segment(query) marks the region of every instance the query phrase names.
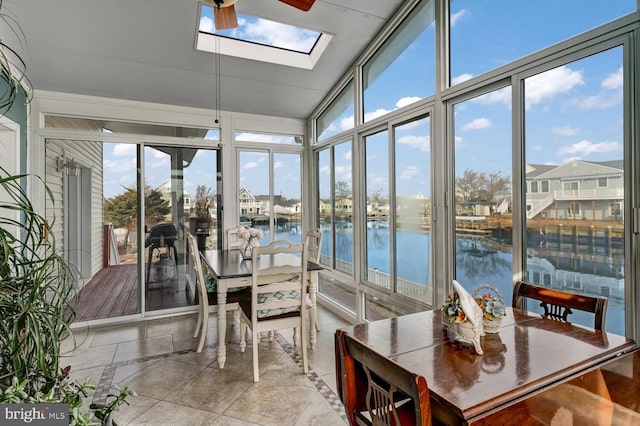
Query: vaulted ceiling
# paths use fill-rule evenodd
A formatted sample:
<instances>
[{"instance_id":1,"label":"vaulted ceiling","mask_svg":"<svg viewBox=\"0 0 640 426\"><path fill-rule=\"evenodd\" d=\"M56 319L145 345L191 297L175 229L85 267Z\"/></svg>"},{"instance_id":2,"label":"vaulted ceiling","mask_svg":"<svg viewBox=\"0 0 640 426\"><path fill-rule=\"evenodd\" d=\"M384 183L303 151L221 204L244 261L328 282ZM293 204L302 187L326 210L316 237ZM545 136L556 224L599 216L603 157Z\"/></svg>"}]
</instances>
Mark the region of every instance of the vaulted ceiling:
<instances>
[{"instance_id":1,"label":"vaulted ceiling","mask_svg":"<svg viewBox=\"0 0 640 426\"><path fill-rule=\"evenodd\" d=\"M3 0L1 12L13 18L23 33L26 44L22 49L6 26L0 27L2 41L19 50L26 63L27 76L35 89L212 109L216 109L216 78L214 54L194 50L199 6L199 0ZM309 12L303 12L276 0L238 0L235 6L238 13L251 15L331 34L334 39L312 71L221 55L220 66L220 106L221 110L306 119L400 6L403 0L317 0Z\"/></svg>"}]
</instances>

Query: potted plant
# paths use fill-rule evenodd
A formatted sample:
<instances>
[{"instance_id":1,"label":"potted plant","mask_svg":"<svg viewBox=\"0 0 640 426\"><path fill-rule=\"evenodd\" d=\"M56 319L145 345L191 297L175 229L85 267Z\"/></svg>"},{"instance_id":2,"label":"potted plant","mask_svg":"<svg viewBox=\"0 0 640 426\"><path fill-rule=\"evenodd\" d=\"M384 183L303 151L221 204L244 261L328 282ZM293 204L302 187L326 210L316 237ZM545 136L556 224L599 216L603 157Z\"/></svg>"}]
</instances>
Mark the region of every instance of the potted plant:
<instances>
[{"instance_id":1,"label":"potted plant","mask_svg":"<svg viewBox=\"0 0 640 426\"><path fill-rule=\"evenodd\" d=\"M110 415L135 392L126 388L117 390L113 400L106 404L90 404L91 411L83 413L79 411L93 386L86 380L82 383L72 382L69 377L69 367L60 370L59 361L61 340L71 335L70 324L74 317L72 301L76 293L76 272L65 260L56 247L54 238L50 231L52 224L36 212L23 187L29 177L25 175L10 175L0 167L0 189L4 196L0 208L0 403L69 403L69 424L89 424L97 418L104 425L114 424ZM52 194L42 181L46 195L52 199Z\"/></svg>"},{"instance_id":2,"label":"potted plant","mask_svg":"<svg viewBox=\"0 0 640 426\"><path fill-rule=\"evenodd\" d=\"M195 217L190 220L190 225L192 232L196 237L199 250L200 249L206 249L206 242L211 226L211 215L210 210L213 205L213 191L205 185L198 185L196 188L194 212Z\"/></svg>"},{"instance_id":3,"label":"potted plant","mask_svg":"<svg viewBox=\"0 0 640 426\"><path fill-rule=\"evenodd\" d=\"M112 413L135 392L125 388L117 390L117 394L109 396L106 404L90 404L90 410L81 411L89 390L93 388L88 379L81 383L71 381L69 377L70 366L59 370L60 341L71 334L70 324L74 316L71 301L75 295L76 273L57 250L49 222L35 210L24 188L30 178L25 175L11 175L0 166L0 191L2 198L0 205L0 403L67 403L69 408L69 424L92 424L113 425ZM32 93L22 87L26 79L25 64L17 51L4 42L10 40L21 46L26 45L23 33L16 21L2 12L3 4L0 0L0 20L5 24L3 33L11 36L0 40L0 115L12 109L17 98L29 102ZM47 197L53 199L51 192L41 180Z\"/></svg>"}]
</instances>

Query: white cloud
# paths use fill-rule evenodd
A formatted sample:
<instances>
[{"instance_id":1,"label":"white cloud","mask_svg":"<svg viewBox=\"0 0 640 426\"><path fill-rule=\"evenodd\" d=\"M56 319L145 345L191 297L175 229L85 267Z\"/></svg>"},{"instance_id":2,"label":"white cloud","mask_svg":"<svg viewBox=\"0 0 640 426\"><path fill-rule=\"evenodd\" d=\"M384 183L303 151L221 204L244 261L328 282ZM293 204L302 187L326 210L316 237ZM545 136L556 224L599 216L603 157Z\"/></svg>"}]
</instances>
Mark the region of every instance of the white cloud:
<instances>
[{"instance_id":1,"label":"white cloud","mask_svg":"<svg viewBox=\"0 0 640 426\"><path fill-rule=\"evenodd\" d=\"M388 176L384 175L369 175L367 181L367 186L368 188L377 189L387 188L388 186Z\"/></svg>"},{"instance_id":2,"label":"white cloud","mask_svg":"<svg viewBox=\"0 0 640 426\"><path fill-rule=\"evenodd\" d=\"M350 116L348 117L342 118L340 121L340 127L341 131L345 131L353 128L354 126L354 116ZM335 126L334 128L332 124L333 130L335 130Z\"/></svg>"},{"instance_id":3,"label":"white cloud","mask_svg":"<svg viewBox=\"0 0 640 426\"><path fill-rule=\"evenodd\" d=\"M238 133L235 138L236 140L256 142L277 143L288 143L292 140L290 136L282 136L269 134L247 133Z\"/></svg>"},{"instance_id":4,"label":"white cloud","mask_svg":"<svg viewBox=\"0 0 640 426\"><path fill-rule=\"evenodd\" d=\"M465 73L455 77L453 77L451 81L451 85L454 86L463 82L469 80L474 77L474 74Z\"/></svg>"},{"instance_id":5,"label":"white cloud","mask_svg":"<svg viewBox=\"0 0 640 426\"><path fill-rule=\"evenodd\" d=\"M309 51L315 43L317 38L317 33L310 31L279 23L262 19L258 19L254 22L247 22L247 25L241 26L239 21L238 32L239 38L246 38L268 45L277 46L300 51Z\"/></svg>"},{"instance_id":6,"label":"white cloud","mask_svg":"<svg viewBox=\"0 0 640 426\"><path fill-rule=\"evenodd\" d=\"M559 155L578 154L583 156L593 154L622 151L622 147L617 142L611 141L605 141L597 143L594 143L587 140L585 140L566 146L560 147L557 152Z\"/></svg>"},{"instance_id":7,"label":"white cloud","mask_svg":"<svg viewBox=\"0 0 640 426\"><path fill-rule=\"evenodd\" d=\"M569 103L570 105L580 111L590 110L605 109L612 107L621 103L623 99L623 93L621 89L614 92L602 92L596 95L591 96L579 97L572 99Z\"/></svg>"},{"instance_id":8,"label":"white cloud","mask_svg":"<svg viewBox=\"0 0 640 426\"><path fill-rule=\"evenodd\" d=\"M404 97L399 99L396 103L397 108L401 108L405 106L409 105L422 99L421 97Z\"/></svg>"},{"instance_id":9,"label":"white cloud","mask_svg":"<svg viewBox=\"0 0 640 426\"><path fill-rule=\"evenodd\" d=\"M284 163L280 161L276 162L274 162L274 170L276 170L284 167Z\"/></svg>"},{"instance_id":10,"label":"white cloud","mask_svg":"<svg viewBox=\"0 0 640 426\"><path fill-rule=\"evenodd\" d=\"M451 15L450 20L450 24L452 27L456 25L459 20L463 17L468 14L468 13L467 9L463 9Z\"/></svg>"},{"instance_id":11,"label":"white cloud","mask_svg":"<svg viewBox=\"0 0 640 426\"><path fill-rule=\"evenodd\" d=\"M137 148L135 144L116 144L113 149L113 155L116 156L121 156L125 157L136 156L136 152Z\"/></svg>"},{"instance_id":12,"label":"white cloud","mask_svg":"<svg viewBox=\"0 0 640 426\"><path fill-rule=\"evenodd\" d=\"M565 159L560 163L562 164L566 164L577 160L581 160L581 157L576 156L574 157L569 157ZM547 164L551 165L555 165L556 164L550 163Z\"/></svg>"},{"instance_id":13,"label":"white cloud","mask_svg":"<svg viewBox=\"0 0 640 426\"><path fill-rule=\"evenodd\" d=\"M105 159L103 163L104 164L104 168L117 174L120 174L127 171L136 170L137 168L137 159L135 155L129 158L117 159Z\"/></svg>"},{"instance_id":14,"label":"white cloud","mask_svg":"<svg viewBox=\"0 0 640 426\"><path fill-rule=\"evenodd\" d=\"M472 102L488 105L496 104L501 103L511 106L511 87L506 87L485 94L472 99Z\"/></svg>"},{"instance_id":15,"label":"white cloud","mask_svg":"<svg viewBox=\"0 0 640 426\"><path fill-rule=\"evenodd\" d=\"M152 152L152 156L154 160L162 160L169 159L169 155L159 150L153 150Z\"/></svg>"},{"instance_id":16,"label":"white cloud","mask_svg":"<svg viewBox=\"0 0 640 426\"><path fill-rule=\"evenodd\" d=\"M582 75L582 71L575 71L566 66L562 66L531 77L526 80L525 89L525 97L526 109L534 105L544 101L553 99L558 93L566 93L572 90L576 86L585 84Z\"/></svg>"},{"instance_id":17,"label":"white cloud","mask_svg":"<svg viewBox=\"0 0 640 426\"><path fill-rule=\"evenodd\" d=\"M351 182L352 178L352 173L351 166L336 166L335 169L335 177L336 181L342 181Z\"/></svg>"},{"instance_id":18,"label":"white cloud","mask_svg":"<svg viewBox=\"0 0 640 426\"><path fill-rule=\"evenodd\" d=\"M365 122L367 122L384 115L390 112L391 111L384 109L380 108L375 111L366 113L364 118Z\"/></svg>"},{"instance_id":19,"label":"white cloud","mask_svg":"<svg viewBox=\"0 0 640 426\"><path fill-rule=\"evenodd\" d=\"M215 30L214 21L209 17L205 17L203 16L200 20L200 28L199 26L200 31L206 32L209 33L213 33Z\"/></svg>"},{"instance_id":20,"label":"white cloud","mask_svg":"<svg viewBox=\"0 0 640 426\"><path fill-rule=\"evenodd\" d=\"M578 129L569 125L565 125L567 126L559 127L555 127L552 129L552 133L556 135L565 136L572 136L577 134L578 133Z\"/></svg>"},{"instance_id":21,"label":"white cloud","mask_svg":"<svg viewBox=\"0 0 640 426\"><path fill-rule=\"evenodd\" d=\"M248 162L242 167L245 169L252 169L258 167L258 163L256 162Z\"/></svg>"},{"instance_id":22,"label":"white cloud","mask_svg":"<svg viewBox=\"0 0 640 426\"><path fill-rule=\"evenodd\" d=\"M461 130L465 131L466 130L478 130L492 127L493 125L492 121L490 119L486 118L478 118L462 126Z\"/></svg>"},{"instance_id":23,"label":"white cloud","mask_svg":"<svg viewBox=\"0 0 640 426\"><path fill-rule=\"evenodd\" d=\"M169 160L168 158L158 157L154 157L154 159L151 165L151 168L156 169L166 167L169 165Z\"/></svg>"},{"instance_id":24,"label":"white cloud","mask_svg":"<svg viewBox=\"0 0 640 426\"><path fill-rule=\"evenodd\" d=\"M400 144L406 144L412 148L417 149L424 152L430 152L430 140L429 136L424 136L408 135L399 138L397 142Z\"/></svg>"},{"instance_id":25,"label":"white cloud","mask_svg":"<svg viewBox=\"0 0 640 426\"><path fill-rule=\"evenodd\" d=\"M619 88L623 86L623 69L624 68L620 67L617 72L610 74L601 84L602 89L614 89Z\"/></svg>"},{"instance_id":26,"label":"white cloud","mask_svg":"<svg viewBox=\"0 0 640 426\"><path fill-rule=\"evenodd\" d=\"M401 180L408 180L412 179L420 174L420 170L418 167L414 166L408 166L402 170L399 176L400 181Z\"/></svg>"},{"instance_id":27,"label":"white cloud","mask_svg":"<svg viewBox=\"0 0 640 426\"><path fill-rule=\"evenodd\" d=\"M344 154L343 158L346 160L350 161L352 158L352 151L350 150Z\"/></svg>"},{"instance_id":28,"label":"white cloud","mask_svg":"<svg viewBox=\"0 0 640 426\"><path fill-rule=\"evenodd\" d=\"M372 112L365 113L364 121L367 122L384 115L399 108L409 105L422 99L421 97L403 97L398 100L395 104L396 108L389 110L382 108L380 108ZM345 117L340 120L340 131L345 131L354 128L354 117L352 114L351 116ZM332 123L329 129L336 130Z\"/></svg>"}]
</instances>

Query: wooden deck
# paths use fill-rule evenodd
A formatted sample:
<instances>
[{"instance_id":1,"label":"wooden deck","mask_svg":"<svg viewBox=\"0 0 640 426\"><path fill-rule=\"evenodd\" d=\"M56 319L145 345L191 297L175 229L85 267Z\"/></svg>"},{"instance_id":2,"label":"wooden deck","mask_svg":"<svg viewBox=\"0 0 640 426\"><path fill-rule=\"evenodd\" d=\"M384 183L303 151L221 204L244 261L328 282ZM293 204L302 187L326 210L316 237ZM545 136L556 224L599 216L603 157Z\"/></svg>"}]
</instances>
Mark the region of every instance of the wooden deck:
<instances>
[{"instance_id":1,"label":"wooden deck","mask_svg":"<svg viewBox=\"0 0 640 426\"><path fill-rule=\"evenodd\" d=\"M139 313L138 303L138 282L137 265L133 264L106 267L98 272L83 288L75 305L76 315L75 321L88 321L97 319L112 318ZM193 305L195 300L184 284L184 277L179 274L177 278L166 282L150 283L146 296L146 310L148 311Z\"/></svg>"}]
</instances>

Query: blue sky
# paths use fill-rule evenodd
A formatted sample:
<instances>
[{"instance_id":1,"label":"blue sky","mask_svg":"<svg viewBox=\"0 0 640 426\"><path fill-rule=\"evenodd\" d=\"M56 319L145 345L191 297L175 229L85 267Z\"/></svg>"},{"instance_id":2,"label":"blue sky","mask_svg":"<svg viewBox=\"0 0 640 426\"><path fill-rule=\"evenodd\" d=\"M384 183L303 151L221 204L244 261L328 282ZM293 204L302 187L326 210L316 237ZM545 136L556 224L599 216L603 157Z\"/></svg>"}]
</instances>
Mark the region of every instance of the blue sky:
<instances>
[{"instance_id":1,"label":"blue sky","mask_svg":"<svg viewBox=\"0 0 640 426\"><path fill-rule=\"evenodd\" d=\"M596 161L622 159L622 48L613 49L560 67L527 79L525 89L526 162L530 163L559 164L575 159ZM461 82L635 10L636 0L618 0L611 2L575 0L529 2L506 0L454 0L451 7L452 85ZM510 88L504 88L455 106L455 169L457 174L468 168L511 176L511 105ZM367 120L434 94L433 29L431 24L396 58L388 69L371 81L365 96L365 116ZM396 137L403 148L398 150L398 194L423 193L429 186L428 179L417 182L414 177L430 171L428 123L411 128L407 127ZM248 34L269 44L277 37L292 47L303 49L312 37L307 32L298 32L263 21L239 17L241 27L235 32ZM135 156L133 146L118 144L105 149L105 171L114 170L108 182L129 185L133 183L135 172ZM241 185L249 187L257 194L268 194L268 162L258 162L246 155L246 162L241 164ZM291 198L299 198L299 179L292 171L299 171L299 164L276 161L275 193ZM148 182L153 186L168 179L168 159L157 153L148 159ZM336 180L351 181L351 151L341 150L336 159ZM327 132L333 134L352 127L353 111L339 117ZM202 171L195 171L197 163L192 166L193 182L215 175L209 162L203 161ZM388 191L388 179L372 171L369 187ZM384 160L386 153L367 150L368 161ZM203 16L200 28L211 28L211 17ZM110 196L115 192L105 184L105 195ZM190 182L185 186L189 192L196 190ZM112 164L119 166L110 170Z\"/></svg>"}]
</instances>

